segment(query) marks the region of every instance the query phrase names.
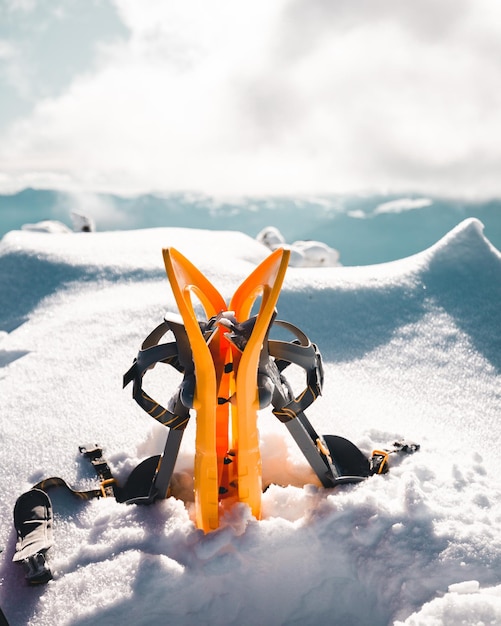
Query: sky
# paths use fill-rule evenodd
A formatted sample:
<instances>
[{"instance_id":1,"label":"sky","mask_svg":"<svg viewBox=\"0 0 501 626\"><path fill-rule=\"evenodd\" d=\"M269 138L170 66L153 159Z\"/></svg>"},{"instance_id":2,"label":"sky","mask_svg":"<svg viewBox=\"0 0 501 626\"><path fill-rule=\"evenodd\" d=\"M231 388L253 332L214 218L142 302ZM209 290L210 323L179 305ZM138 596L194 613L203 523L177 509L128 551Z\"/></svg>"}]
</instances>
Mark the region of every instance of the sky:
<instances>
[{"instance_id":1,"label":"sky","mask_svg":"<svg viewBox=\"0 0 501 626\"><path fill-rule=\"evenodd\" d=\"M0 0L0 192L7 193L26 187L129 193L157 191L197 191L216 194L268 194L414 192L476 198L501 196L501 74L501 4L496 0L424 0L419 3L396 0L256 0L252 3L230 0L15 0Z\"/></svg>"},{"instance_id":2,"label":"sky","mask_svg":"<svg viewBox=\"0 0 501 626\"><path fill-rule=\"evenodd\" d=\"M479 220L468 218L423 252L391 262L357 267L288 267L280 295L277 318L296 325L318 346L324 361L323 393L304 411L317 433L346 437L367 456L403 438L421 445L415 454L390 454L388 473L333 489L323 489L285 425L265 406L257 419L263 486L261 520L255 519L246 503L222 500L218 529L205 534L194 522L193 479L197 428L206 430L201 415L192 410L176 463L170 497L148 506L125 505L110 498L81 502L60 489L49 489L54 511L54 544L46 555L54 580L35 588L26 585L22 566L13 562L16 538L11 516L18 497L44 477L59 476L77 489L97 488L94 469L78 452L78 446L99 443L120 486L140 462L163 451L167 430L133 401L131 385L122 389L122 376L130 368L147 334L178 309L163 264L162 247L174 247L197 267L229 304L231 296L270 251L243 232L171 227L87 233L45 233L17 229L0 239L0 448L0 604L11 626L143 626L208 624L258 626L472 626L501 624L501 476L499 471L501 363L501 253L491 245ZM160 362L143 376L143 390L165 407L183 379L175 368ZM293 364L283 371L297 397L311 380ZM296 335L271 328L270 339L294 340ZM395 212L389 214L388 229L399 233ZM159 342L174 341L170 331Z\"/></svg>"}]
</instances>

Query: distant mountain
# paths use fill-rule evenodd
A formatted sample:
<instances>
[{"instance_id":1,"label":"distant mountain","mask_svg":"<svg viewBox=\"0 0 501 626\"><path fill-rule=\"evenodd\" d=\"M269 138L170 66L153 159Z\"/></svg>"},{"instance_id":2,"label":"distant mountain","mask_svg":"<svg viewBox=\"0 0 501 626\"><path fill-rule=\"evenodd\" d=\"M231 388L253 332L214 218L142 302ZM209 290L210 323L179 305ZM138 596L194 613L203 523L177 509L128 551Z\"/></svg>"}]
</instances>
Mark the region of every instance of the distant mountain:
<instances>
[{"instance_id":1,"label":"distant mountain","mask_svg":"<svg viewBox=\"0 0 501 626\"><path fill-rule=\"evenodd\" d=\"M29 188L12 195L0 195L0 236L3 236L7 231L20 228L22 224L32 221L39 221L43 219L56 219L54 208L57 204L58 192L47 190L37 190Z\"/></svg>"},{"instance_id":2,"label":"distant mountain","mask_svg":"<svg viewBox=\"0 0 501 626\"><path fill-rule=\"evenodd\" d=\"M71 212L75 210L89 215L95 220L98 231L139 229L157 227L177 227L216 230L239 230L253 237L265 226L275 226L280 230L288 243L301 239L322 241L339 250L343 265L363 265L389 261L411 255L432 245L464 219L475 216L485 224L485 235L497 249L501 250L501 199L481 202L425 197L416 194L398 195L271 197L245 197L221 200L217 198L194 193L146 194L130 197L107 194L76 194L51 190L26 189L11 195L0 195L0 236L25 224L46 220L58 220L71 227Z\"/></svg>"}]
</instances>

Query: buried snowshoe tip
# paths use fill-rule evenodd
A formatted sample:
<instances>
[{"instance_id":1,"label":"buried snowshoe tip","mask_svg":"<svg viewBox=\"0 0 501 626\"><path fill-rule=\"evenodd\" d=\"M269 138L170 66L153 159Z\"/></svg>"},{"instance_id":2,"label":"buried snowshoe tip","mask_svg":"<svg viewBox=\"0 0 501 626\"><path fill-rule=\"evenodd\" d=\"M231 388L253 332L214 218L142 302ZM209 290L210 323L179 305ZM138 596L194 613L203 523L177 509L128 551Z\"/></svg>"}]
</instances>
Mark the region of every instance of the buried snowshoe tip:
<instances>
[{"instance_id":1,"label":"buried snowshoe tip","mask_svg":"<svg viewBox=\"0 0 501 626\"><path fill-rule=\"evenodd\" d=\"M371 473L374 474L384 474L388 472L389 468L388 460L390 454L400 453L411 454L420 450L420 445L414 442L403 440L393 442L391 449L378 450L374 450L370 459Z\"/></svg>"},{"instance_id":2,"label":"buried snowshoe tip","mask_svg":"<svg viewBox=\"0 0 501 626\"><path fill-rule=\"evenodd\" d=\"M400 452L404 453L411 454L420 450L420 444L410 441L400 440L393 443L395 453L396 452Z\"/></svg>"}]
</instances>

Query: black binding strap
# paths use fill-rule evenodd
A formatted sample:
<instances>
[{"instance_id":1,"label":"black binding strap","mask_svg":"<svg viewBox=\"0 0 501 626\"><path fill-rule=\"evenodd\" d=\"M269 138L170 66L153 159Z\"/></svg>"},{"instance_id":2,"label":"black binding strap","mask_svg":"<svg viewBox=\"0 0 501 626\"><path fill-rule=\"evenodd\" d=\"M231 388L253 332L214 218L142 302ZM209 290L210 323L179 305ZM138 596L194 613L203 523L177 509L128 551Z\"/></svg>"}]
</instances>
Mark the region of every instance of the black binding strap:
<instances>
[{"instance_id":1,"label":"black binding strap","mask_svg":"<svg viewBox=\"0 0 501 626\"><path fill-rule=\"evenodd\" d=\"M150 416L169 428L163 455L145 461L132 473L125 487L130 486L124 500L131 503L149 503L158 498L166 498L184 432L189 420L195 389L194 365L189 340L181 318L171 314L158 326L145 339L132 366L123 377L123 388L133 381L133 398ZM183 374L183 380L166 407L155 401L142 387L143 378L147 371L158 363L164 363L170 365ZM215 328L209 322L201 325L201 331L209 336ZM158 343L169 330L173 333L175 341L167 343ZM156 459L153 475L146 483L148 490L144 492L145 481L143 475L143 469L147 478Z\"/></svg>"},{"instance_id":2,"label":"black binding strap","mask_svg":"<svg viewBox=\"0 0 501 626\"><path fill-rule=\"evenodd\" d=\"M261 409L271 404L276 417L285 424L324 486L330 487L339 482L354 482L364 479L370 472L363 470L359 476L346 475L345 467L336 463L326 441L314 429L304 412L321 393L324 377L321 355L316 345L311 342L304 332L289 322L273 319L268 330L261 352L257 375L259 405ZM168 439L172 436L177 427L184 428L188 419L195 386L193 358L187 335L183 325L176 316L167 318L146 338L132 366L124 377L124 387L133 380L133 397L140 406L153 417L170 428ZM184 374L183 380L167 409L151 398L142 387L143 376L158 362L169 363ZM219 322L228 328L227 338L242 352L255 324L257 315L239 324L232 316L219 315L206 322L199 322L202 331L208 340ZM306 371L306 388L296 397L282 372L292 363ZM295 335L294 341L269 340L269 334L273 324ZM157 344L169 329L174 333L176 342ZM360 450L351 444L358 454L363 456ZM173 463L171 459L169 479L173 469ZM164 464L168 457L164 452Z\"/></svg>"},{"instance_id":3,"label":"black binding strap","mask_svg":"<svg viewBox=\"0 0 501 626\"><path fill-rule=\"evenodd\" d=\"M268 371L272 368L278 369L280 384L275 384L276 393L272 397L273 411L274 415L281 421L285 423L293 419L311 405L322 392L324 374L321 354L318 349L301 330L292 324L281 320L275 320L275 324L293 333L296 337L295 341L289 342L270 340L267 345L262 351L262 359L267 364L263 367ZM286 378L281 374L291 363L305 369L307 387L295 398ZM276 373L272 377L277 380Z\"/></svg>"},{"instance_id":4,"label":"black binding strap","mask_svg":"<svg viewBox=\"0 0 501 626\"><path fill-rule=\"evenodd\" d=\"M150 416L169 428L183 430L187 425L189 418L190 395L192 401L194 390L194 367L187 335L183 325L172 318L163 322L153 330L144 341L132 366L123 377L123 388L133 381L133 398ZM142 381L145 373L159 362L168 364L184 374L183 382L169 403L169 408L164 407L143 390ZM167 343L158 343L168 331L172 331L175 337L175 341Z\"/></svg>"},{"instance_id":5,"label":"black binding strap","mask_svg":"<svg viewBox=\"0 0 501 626\"><path fill-rule=\"evenodd\" d=\"M123 501L122 493L115 478L114 478L107 462L103 457L101 448L97 445L93 444L79 447L80 454L89 459L97 474L100 484L99 488L87 490L78 490L73 488L63 479L59 477L51 477L44 479L33 486L33 489L39 489L45 492L50 489L56 487L61 487L76 497L83 500L87 500L104 497L115 497L119 502Z\"/></svg>"},{"instance_id":6,"label":"black binding strap","mask_svg":"<svg viewBox=\"0 0 501 626\"><path fill-rule=\"evenodd\" d=\"M361 481L373 473L370 462L360 450L351 442L342 437L318 434L304 412L322 392L324 374L321 354L316 345L311 342L305 333L291 323L276 319L275 324L292 333L296 338L291 342L269 340L264 344L260 360L260 376L268 379L267 384L263 384L263 388L272 388L271 398L272 412L288 429L324 487L331 487L337 484ZM296 396L282 372L291 364L301 367L306 373L306 388Z\"/></svg>"}]
</instances>

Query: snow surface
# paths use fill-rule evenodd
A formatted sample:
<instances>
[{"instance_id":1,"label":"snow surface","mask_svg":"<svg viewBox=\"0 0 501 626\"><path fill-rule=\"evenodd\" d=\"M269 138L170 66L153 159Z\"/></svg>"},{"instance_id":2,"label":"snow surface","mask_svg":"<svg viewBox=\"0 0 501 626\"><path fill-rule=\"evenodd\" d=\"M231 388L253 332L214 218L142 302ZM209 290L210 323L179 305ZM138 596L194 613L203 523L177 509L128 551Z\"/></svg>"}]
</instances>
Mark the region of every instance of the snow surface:
<instances>
[{"instance_id":1,"label":"snow surface","mask_svg":"<svg viewBox=\"0 0 501 626\"><path fill-rule=\"evenodd\" d=\"M101 499L83 503L57 491L50 492L55 511L55 545L49 553L55 580L37 589L26 586L21 566L11 563L16 538L11 521L15 498L41 478L57 474L82 489L96 485L92 471L78 453L78 444L100 442L116 475L123 480L139 461L162 450L166 431L137 406L121 382L144 337L176 306L163 267L161 247L174 246L198 266L228 299L238 285L269 252L261 243L241 233L169 228L121 232L54 234L12 230L0 241L0 343L1 469L0 604L12 626L151 624L338 625L462 625L501 624L501 485L499 463L501 440L501 255L484 237L482 223L469 218L423 253L386 264L355 267L289 268L279 302L278 316L299 326L321 347L325 366L325 392L306 413L320 433L345 435L367 453L403 436L421 443L421 450L412 456L392 456L390 473L332 490L321 489L285 428L265 408L259 418L264 481L272 484L263 495L263 520L255 521L244 504L228 511L219 530L205 535L192 524L189 496L193 463L195 418L191 420L176 469L180 495L144 508ZM156 367L147 390L160 401L170 396L180 377L171 367ZM299 390L305 382L293 371L290 380Z\"/></svg>"},{"instance_id":2,"label":"snow surface","mask_svg":"<svg viewBox=\"0 0 501 626\"><path fill-rule=\"evenodd\" d=\"M289 267L331 267L340 265L339 260L339 252L321 241L307 240L298 240L288 244L279 229L273 226L267 226L256 235L256 239L271 250L279 248L288 249L290 254L289 259Z\"/></svg>"}]
</instances>

